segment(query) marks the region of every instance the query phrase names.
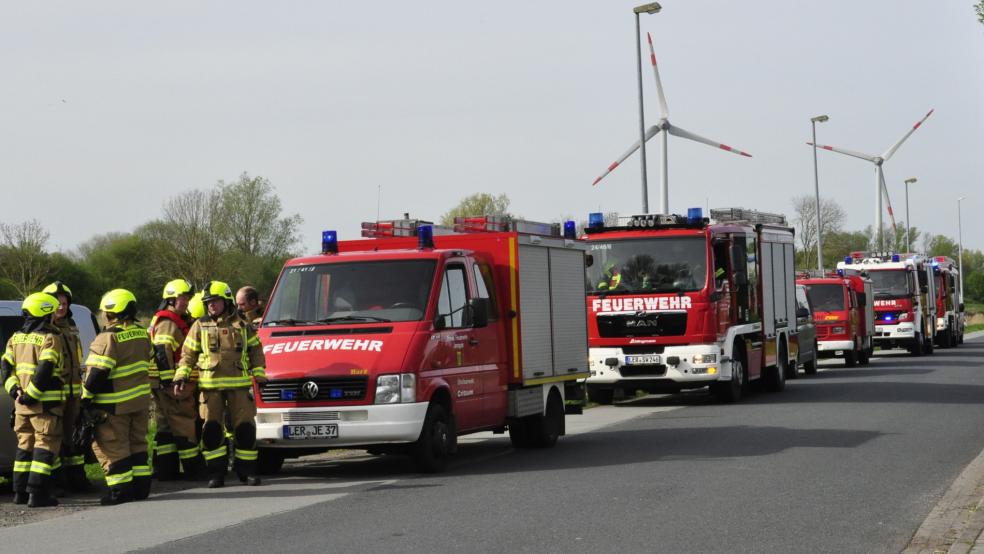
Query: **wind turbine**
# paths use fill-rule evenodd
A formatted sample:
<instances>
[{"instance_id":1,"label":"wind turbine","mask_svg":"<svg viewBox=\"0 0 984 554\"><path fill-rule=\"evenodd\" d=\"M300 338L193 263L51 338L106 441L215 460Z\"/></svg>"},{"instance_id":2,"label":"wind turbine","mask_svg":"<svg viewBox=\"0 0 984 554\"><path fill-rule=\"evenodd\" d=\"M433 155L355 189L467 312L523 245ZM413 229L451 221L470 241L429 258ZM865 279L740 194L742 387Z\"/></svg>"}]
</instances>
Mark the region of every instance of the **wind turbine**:
<instances>
[{"instance_id":1,"label":"wind turbine","mask_svg":"<svg viewBox=\"0 0 984 554\"><path fill-rule=\"evenodd\" d=\"M662 131L661 140L662 155L661 162L661 182L660 213L669 214L668 201L668 161L667 156L668 134L698 142L746 157L752 157L748 153L733 148L729 146L692 133L670 123L667 105L658 71L651 35L647 32L647 39L651 57L651 63L656 84L661 116L660 121L647 129L644 136L646 141ZM606 171L593 182L593 186L597 184L617 167L640 147L640 141L636 141L626 152L608 167Z\"/></svg>"},{"instance_id":2,"label":"wind turbine","mask_svg":"<svg viewBox=\"0 0 984 554\"><path fill-rule=\"evenodd\" d=\"M893 232L893 236L897 236L896 224L882 167L884 162L888 161L905 141L931 116L934 110L932 109L903 136L880 156L872 155L827 145L815 145L822 149L866 160L874 164L876 169L875 194L876 198L875 221L879 250L884 250L884 245L882 229L883 223L882 215L883 210L882 199L883 194L887 206L887 210L891 220ZM807 142L808 145L813 146L814 142Z\"/></svg>"}]
</instances>

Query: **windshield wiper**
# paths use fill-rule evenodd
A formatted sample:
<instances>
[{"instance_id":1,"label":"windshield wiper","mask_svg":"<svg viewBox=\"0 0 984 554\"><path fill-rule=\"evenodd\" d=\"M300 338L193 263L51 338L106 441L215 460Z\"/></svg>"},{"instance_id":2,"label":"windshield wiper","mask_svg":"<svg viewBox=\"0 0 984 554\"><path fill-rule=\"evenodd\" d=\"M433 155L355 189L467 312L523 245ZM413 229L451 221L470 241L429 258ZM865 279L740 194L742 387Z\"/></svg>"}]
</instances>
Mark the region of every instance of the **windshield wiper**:
<instances>
[{"instance_id":1,"label":"windshield wiper","mask_svg":"<svg viewBox=\"0 0 984 554\"><path fill-rule=\"evenodd\" d=\"M316 321L316 323L325 323L348 322L390 322L393 320L374 316L364 316L348 315L346 316L338 316L323 318Z\"/></svg>"},{"instance_id":2,"label":"windshield wiper","mask_svg":"<svg viewBox=\"0 0 984 554\"><path fill-rule=\"evenodd\" d=\"M310 321L304 320L300 320L288 318L284 319L269 321L265 321L262 326L294 325L309 325L315 323Z\"/></svg>"}]
</instances>

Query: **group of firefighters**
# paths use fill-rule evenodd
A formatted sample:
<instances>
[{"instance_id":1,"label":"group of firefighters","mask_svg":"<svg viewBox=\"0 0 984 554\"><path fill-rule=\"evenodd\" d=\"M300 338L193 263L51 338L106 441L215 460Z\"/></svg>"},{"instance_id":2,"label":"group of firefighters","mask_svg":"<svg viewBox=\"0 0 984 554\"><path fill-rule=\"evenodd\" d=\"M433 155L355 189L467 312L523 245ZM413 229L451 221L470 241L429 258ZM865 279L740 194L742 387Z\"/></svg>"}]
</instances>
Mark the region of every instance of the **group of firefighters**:
<instances>
[{"instance_id":1,"label":"group of firefighters","mask_svg":"<svg viewBox=\"0 0 984 554\"><path fill-rule=\"evenodd\" d=\"M35 507L58 506L56 487L73 492L91 492L93 488L84 471L86 454L90 449L102 467L108 490L99 502L106 506L149 497L152 477L163 480L208 478L209 488L223 487L229 463L230 447L235 471L241 482L258 486L254 383L266 383L264 354L254 326L260 316L256 290L246 286L234 298L228 283L210 280L198 294L186 279L174 279L164 286L161 303L148 329L136 324L136 297L124 288L108 291L98 303L107 325L94 339L85 358L71 310L72 292L59 280L23 300L24 326L9 339L0 361L0 382L15 401L13 425L18 440L13 473L14 503ZM154 452L148 452L148 430L152 401L154 406L156 429Z\"/></svg>"}]
</instances>

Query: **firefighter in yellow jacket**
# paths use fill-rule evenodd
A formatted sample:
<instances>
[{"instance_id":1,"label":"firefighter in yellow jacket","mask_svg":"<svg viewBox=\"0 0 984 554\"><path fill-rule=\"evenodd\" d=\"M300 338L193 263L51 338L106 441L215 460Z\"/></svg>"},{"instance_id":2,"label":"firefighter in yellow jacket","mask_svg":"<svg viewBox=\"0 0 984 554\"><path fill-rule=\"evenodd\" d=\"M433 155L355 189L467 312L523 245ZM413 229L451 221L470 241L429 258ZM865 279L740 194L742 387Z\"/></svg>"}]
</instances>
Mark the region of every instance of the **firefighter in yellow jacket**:
<instances>
[{"instance_id":1,"label":"firefighter in yellow jacket","mask_svg":"<svg viewBox=\"0 0 984 554\"><path fill-rule=\"evenodd\" d=\"M78 329L71 313L72 295L71 289L60 281L55 281L41 291L55 297L59 302L57 311L52 315L52 323L59 329L65 342L65 353L64 362L66 377L66 391L67 395L63 418L63 439L60 451L62 480L54 480L73 492L92 492L93 488L86 475L84 467L86 452L74 445L71 439L79 419L81 395L81 385L83 353Z\"/></svg>"},{"instance_id":2,"label":"firefighter in yellow jacket","mask_svg":"<svg viewBox=\"0 0 984 554\"><path fill-rule=\"evenodd\" d=\"M160 307L151 322L149 330L155 350L155 359L158 372L157 379L152 374L151 383L154 397L157 429L154 459L154 469L159 480L177 480L182 467L185 479L195 479L204 471L204 464L198 444L196 427L197 405L195 386L187 386L177 395L173 387L174 374L181 354L181 348L190 328L187 310L193 292L191 284L183 279L175 279L165 284Z\"/></svg>"},{"instance_id":3,"label":"firefighter in yellow jacket","mask_svg":"<svg viewBox=\"0 0 984 554\"><path fill-rule=\"evenodd\" d=\"M18 440L13 473L14 502L32 507L57 506L58 502L51 493L51 473L56 468L63 435L62 419L66 396L65 343L58 329L51 324L52 316L58 308L58 299L46 293L33 293L21 303L25 321L21 330L13 334L6 346L0 365L0 376L6 390L16 401L14 427Z\"/></svg>"},{"instance_id":4,"label":"firefighter in yellow jacket","mask_svg":"<svg viewBox=\"0 0 984 554\"><path fill-rule=\"evenodd\" d=\"M224 486L228 455L224 425L228 413L233 435L234 455L234 467L241 482L253 485L261 484L256 469L257 458L255 417L256 408L252 393L254 379L261 384L266 381L264 356L260 342L252 326L237 313L230 287L224 282L212 281L207 283L203 293L206 314L192 325L183 347L181 361L175 376L175 389L181 391L196 366L199 370L200 411L204 422L202 429L202 447L211 488Z\"/></svg>"},{"instance_id":5,"label":"firefighter in yellow jacket","mask_svg":"<svg viewBox=\"0 0 984 554\"><path fill-rule=\"evenodd\" d=\"M100 308L106 316L107 326L92 342L86 364L87 369L83 384L83 407L97 423L94 434L93 450L104 470L109 491L101 500L102 505L114 505L133 500L141 500L149 497L151 473L149 465L147 438L151 391L149 374L154 353L147 330L134 324L136 309L136 299L132 293L123 289L115 289L102 296Z\"/></svg>"}]
</instances>

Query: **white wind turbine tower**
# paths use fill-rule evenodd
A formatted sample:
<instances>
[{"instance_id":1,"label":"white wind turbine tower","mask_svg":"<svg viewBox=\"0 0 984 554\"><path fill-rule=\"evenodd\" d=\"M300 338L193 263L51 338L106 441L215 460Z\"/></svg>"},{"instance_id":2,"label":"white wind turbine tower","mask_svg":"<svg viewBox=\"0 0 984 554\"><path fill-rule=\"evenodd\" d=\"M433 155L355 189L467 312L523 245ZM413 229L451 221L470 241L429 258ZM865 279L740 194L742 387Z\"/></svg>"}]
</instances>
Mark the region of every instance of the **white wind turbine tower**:
<instances>
[{"instance_id":1,"label":"white wind turbine tower","mask_svg":"<svg viewBox=\"0 0 984 554\"><path fill-rule=\"evenodd\" d=\"M903 136L880 156L872 155L827 145L815 145L822 149L847 155L869 161L875 165L875 195L876 199L875 212L875 229L880 250L884 250L884 245L882 228L883 224L883 214L882 195L887 205L887 210L891 220L893 232L893 237L897 235L896 225L887 187L885 181L882 165L892 157L905 140L910 137L935 110L932 109ZM813 146L813 142L807 142L808 145Z\"/></svg>"},{"instance_id":2,"label":"white wind turbine tower","mask_svg":"<svg viewBox=\"0 0 984 554\"><path fill-rule=\"evenodd\" d=\"M668 134L698 142L746 157L751 157L750 154L700 136L671 124L668 119L668 110L659 75L651 35L647 32L647 39L651 56L651 63L656 84L661 116L660 121L647 129L644 136L646 141L662 131L661 140L662 155L661 162L661 180L660 213L669 214L668 201L668 163L667 156ZM636 141L625 153L608 167L606 171L593 182L593 186L597 184L640 147L640 142Z\"/></svg>"}]
</instances>

